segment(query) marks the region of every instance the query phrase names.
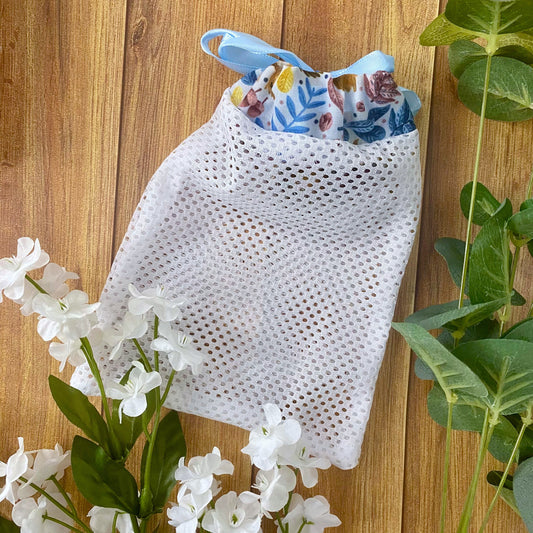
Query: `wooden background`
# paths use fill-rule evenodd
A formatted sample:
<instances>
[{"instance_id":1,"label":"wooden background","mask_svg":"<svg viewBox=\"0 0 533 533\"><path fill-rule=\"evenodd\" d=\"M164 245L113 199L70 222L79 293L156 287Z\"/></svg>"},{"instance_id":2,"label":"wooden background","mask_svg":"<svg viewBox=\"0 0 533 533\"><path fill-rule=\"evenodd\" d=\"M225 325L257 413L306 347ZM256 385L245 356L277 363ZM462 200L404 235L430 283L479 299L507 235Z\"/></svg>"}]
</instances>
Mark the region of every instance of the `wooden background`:
<instances>
[{"instance_id":1,"label":"wooden background","mask_svg":"<svg viewBox=\"0 0 533 533\"><path fill-rule=\"evenodd\" d=\"M418 43L419 33L443 9L438 0L269 0L263 3L241 0L2 0L0 7L0 257L14 253L18 236L38 237L54 261L81 275L83 289L96 301L132 213L149 178L167 154L210 117L224 89L239 77L201 52L198 39L208 28L223 27L244 31L291 50L318 70L339 69L377 48L396 56L396 82L417 91L424 105L416 120L420 130L425 184L419 248L414 250L398 303L397 318L403 318L414 309L456 298L457 294L432 246L439 236L463 237L466 225L457 205L460 188L471 176L478 119L462 107L455 96L455 83L448 71L445 49L422 48ZM409 350L398 336L392 333L379 380L360 464L354 471L329 470L322 478L316 491L325 495L344 524L336 531L360 533L423 533L437 531L444 431L428 418L425 403L427 385L412 376ZM53 446L57 440L68 448L74 432L53 404L47 389L46 376L59 370L35 332L35 318L21 319L17 307L8 301L0 307L0 457L5 459L16 449L16 436L25 436L27 449ZM532 156L533 123L513 125L488 123L481 180L497 193L518 202L524 195ZM184 424L191 454L206 453L216 444L238 467L229 486L240 491L249 487L252 473L239 451L247 439L245 431L184 415ZM477 436L456 433L452 460L450 516L456 524L473 465ZM520 521L499 502L488 531L503 533L525 532ZM475 521L478 525L492 493L482 481ZM531 298L531 277L518 288Z\"/></svg>"}]
</instances>

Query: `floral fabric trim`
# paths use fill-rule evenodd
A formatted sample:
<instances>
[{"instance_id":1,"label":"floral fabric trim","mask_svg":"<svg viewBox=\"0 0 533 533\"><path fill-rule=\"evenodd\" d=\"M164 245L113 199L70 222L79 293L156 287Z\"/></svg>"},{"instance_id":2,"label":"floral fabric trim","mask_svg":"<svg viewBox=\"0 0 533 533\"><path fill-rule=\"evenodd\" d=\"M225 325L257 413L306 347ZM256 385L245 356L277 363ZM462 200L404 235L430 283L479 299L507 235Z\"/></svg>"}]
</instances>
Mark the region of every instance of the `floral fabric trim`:
<instances>
[{"instance_id":1,"label":"floral fabric trim","mask_svg":"<svg viewBox=\"0 0 533 533\"><path fill-rule=\"evenodd\" d=\"M284 62L278 62L262 70L255 70L244 76L230 88L232 103L260 127L269 130L303 134L317 138L342 140L355 144L367 143L410 132L416 129L408 102L397 86L389 72L383 71L363 75L345 74L335 78L329 73L308 72Z\"/></svg>"}]
</instances>

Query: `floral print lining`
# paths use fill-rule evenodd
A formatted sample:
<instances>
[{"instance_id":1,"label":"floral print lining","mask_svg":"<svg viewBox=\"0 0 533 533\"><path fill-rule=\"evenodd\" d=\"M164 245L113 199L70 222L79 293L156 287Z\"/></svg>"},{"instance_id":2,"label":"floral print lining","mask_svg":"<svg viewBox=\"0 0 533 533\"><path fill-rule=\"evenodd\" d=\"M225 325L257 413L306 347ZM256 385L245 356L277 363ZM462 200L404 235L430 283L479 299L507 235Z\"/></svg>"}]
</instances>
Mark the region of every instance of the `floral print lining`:
<instances>
[{"instance_id":1,"label":"floral print lining","mask_svg":"<svg viewBox=\"0 0 533 533\"><path fill-rule=\"evenodd\" d=\"M263 70L258 69L244 76L229 89L233 103L262 129L303 134L317 138L342 140L355 144L367 143L410 132L416 129L408 102L395 83L390 73L383 71L362 75L346 74L333 78L330 73L308 72L284 62L278 62Z\"/></svg>"}]
</instances>

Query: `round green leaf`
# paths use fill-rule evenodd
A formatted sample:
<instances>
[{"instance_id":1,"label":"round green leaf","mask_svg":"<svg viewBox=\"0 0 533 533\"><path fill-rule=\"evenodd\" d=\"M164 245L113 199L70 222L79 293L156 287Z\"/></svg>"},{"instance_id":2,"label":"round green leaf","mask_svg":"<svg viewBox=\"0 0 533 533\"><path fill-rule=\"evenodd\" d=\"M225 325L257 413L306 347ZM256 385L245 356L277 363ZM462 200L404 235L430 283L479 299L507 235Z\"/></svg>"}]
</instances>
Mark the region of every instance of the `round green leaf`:
<instances>
[{"instance_id":1,"label":"round green leaf","mask_svg":"<svg viewBox=\"0 0 533 533\"><path fill-rule=\"evenodd\" d=\"M491 35L517 32L533 27L533 0L513 0L509 1L487 0L449 0L446 6L445 15L450 22L462 28Z\"/></svg>"},{"instance_id":2,"label":"round green leaf","mask_svg":"<svg viewBox=\"0 0 533 533\"><path fill-rule=\"evenodd\" d=\"M482 226L498 209L500 207L500 203L483 184L478 183L476 187L476 196L474 204L473 223ZM466 219L468 219L473 186L473 182L468 182L461 191L460 196L460 203L461 209Z\"/></svg>"},{"instance_id":3,"label":"round green leaf","mask_svg":"<svg viewBox=\"0 0 533 533\"><path fill-rule=\"evenodd\" d=\"M519 515L520 515L513 492L513 476L508 476L504 484L500 497ZM503 472L499 471L492 471L487 474L487 482L495 488L497 488L503 476Z\"/></svg>"},{"instance_id":4,"label":"round green leaf","mask_svg":"<svg viewBox=\"0 0 533 533\"><path fill-rule=\"evenodd\" d=\"M487 55L484 48L476 43L466 40L459 40L451 44L448 53L448 58L450 70L455 77L459 78L466 69L472 64L487 57Z\"/></svg>"},{"instance_id":5,"label":"round green leaf","mask_svg":"<svg viewBox=\"0 0 533 533\"><path fill-rule=\"evenodd\" d=\"M528 318L516 324L505 332L504 338L515 339L527 341L533 343L533 318Z\"/></svg>"},{"instance_id":6,"label":"round green leaf","mask_svg":"<svg viewBox=\"0 0 533 533\"><path fill-rule=\"evenodd\" d=\"M530 50L522 46L516 45L511 45L509 46L505 46L497 50L496 55L499 56L512 58L527 64L532 65L533 63L533 51Z\"/></svg>"},{"instance_id":7,"label":"round green leaf","mask_svg":"<svg viewBox=\"0 0 533 533\"><path fill-rule=\"evenodd\" d=\"M20 532L20 528L15 524L11 521L5 518L0 516L0 533L16 533Z\"/></svg>"},{"instance_id":8,"label":"round green leaf","mask_svg":"<svg viewBox=\"0 0 533 533\"><path fill-rule=\"evenodd\" d=\"M511 231L517 235L527 237L525 238L532 239L533 237L533 207L520 211L511 217L508 222L508 227Z\"/></svg>"},{"instance_id":9,"label":"round green leaf","mask_svg":"<svg viewBox=\"0 0 533 533\"><path fill-rule=\"evenodd\" d=\"M432 46L447 45L452 43L459 39L465 39L469 40L475 38L476 34L465 30L462 28L451 23L446 17L444 13L442 13L428 25L420 37L420 44L424 46Z\"/></svg>"},{"instance_id":10,"label":"round green leaf","mask_svg":"<svg viewBox=\"0 0 533 533\"><path fill-rule=\"evenodd\" d=\"M487 405L495 416L519 413L526 410L533 399L533 360L531 343L524 341L504 338L502 339L490 339L474 341L460 345L453 351L453 355L466 364L485 386L488 392Z\"/></svg>"},{"instance_id":11,"label":"round green leaf","mask_svg":"<svg viewBox=\"0 0 533 533\"><path fill-rule=\"evenodd\" d=\"M516 503L521 516L529 531L533 531L533 458L530 458L521 463L518 467L513 477L513 491Z\"/></svg>"},{"instance_id":12,"label":"round green leaf","mask_svg":"<svg viewBox=\"0 0 533 533\"><path fill-rule=\"evenodd\" d=\"M503 57L493 57L490 73L486 113L486 118L503 121L521 121L533 118L533 67L511 58ZM481 111L486 72L487 60L485 59L476 62L469 66L460 77L458 87L458 95L462 102L471 110L480 116Z\"/></svg>"}]
</instances>

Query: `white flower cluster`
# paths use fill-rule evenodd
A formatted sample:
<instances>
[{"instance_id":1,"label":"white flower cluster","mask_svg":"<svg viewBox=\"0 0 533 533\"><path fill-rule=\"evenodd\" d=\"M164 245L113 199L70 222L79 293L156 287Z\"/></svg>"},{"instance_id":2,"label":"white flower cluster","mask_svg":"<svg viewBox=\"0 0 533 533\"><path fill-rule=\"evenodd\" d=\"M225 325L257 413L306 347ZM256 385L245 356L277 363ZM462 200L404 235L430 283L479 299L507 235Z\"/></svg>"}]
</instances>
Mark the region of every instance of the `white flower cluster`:
<instances>
[{"instance_id":1,"label":"white flower cluster","mask_svg":"<svg viewBox=\"0 0 533 533\"><path fill-rule=\"evenodd\" d=\"M268 403L264 408L267 423L251 431L249 443L242 451L251 456L252 463L259 468L254 488L257 492L244 492L238 495L232 491L214 500L220 490L219 485L214 476L233 473L233 466L227 461L223 461L217 448L205 456L192 458L186 467L183 458L175 475L180 484L177 501L168 511L169 524L176 528L176 533L194 533L199 529L214 533L256 533L261 531L261 517L273 518L271 513L277 513L278 533L321 533L326 528L340 526L340 520L330 512L329 504L325 498L318 496L305 500L295 492L298 471L306 488L314 487L319 479L317 469L328 469L331 463L326 459L314 458L309 455L308 448L301 437L301 427L295 419L284 420L278 407Z\"/></svg>"},{"instance_id":2,"label":"white flower cluster","mask_svg":"<svg viewBox=\"0 0 533 533\"><path fill-rule=\"evenodd\" d=\"M63 506L67 505L64 497L52 479L60 480L63 476L66 468L70 467L70 451L64 452L58 443L54 449L43 449L25 453L23 437L18 437L19 448L5 463L0 461L0 477L5 477L5 483L0 493L0 501L6 500L13 504L12 519L21 529L21 533L62 533L70 530L51 520L45 520L47 515L66 524L72 524L72 520L45 496L39 494L35 487L42 489Z\"/></svg>"},{"instance_id":3,"label":"white flower cluster","mask_svg":"<svg viewBox=\"0 0 533 533\"><path fill-rule=\"evenodd\" d=\"M44 341L50 341L49 352L59 363L62 372L67 362L77 367L88 360L82 348L82 339L87 338L93 351L107 345L111 359L121 357L124 341L136 341L147 333L151 312L159 321L158 335L150 344L151 349L166 354L171 368L177 372L190 368L197 375L204 361L203 355L195 348L190 339L185 333L174 328L171 323L182 318L181 308L187 301L182 297L170 299L162 286L139 291L132 285L128 286L131 296L128 302L128 310L119 325L105 329L99 326L96 312L101 303L89 303L88 294L79 290L70 291L66 281L79 278L76 274L68 272L57 264L49 263L49 255L42 250L39 241L24 237L18 240L17 256L0 259L0 303L4 295L21 305L21 311L25 316L35 313L39 314L37 331ZM161 385L161 377L158 372L147 370L142 364L134 362L126 383L106 383L109 398L121 400L119 415L138 416L144 412L147 404L146 393ZM45 266L41 280L30 278L27 273Z\"/></svg>"}]
</instances>

